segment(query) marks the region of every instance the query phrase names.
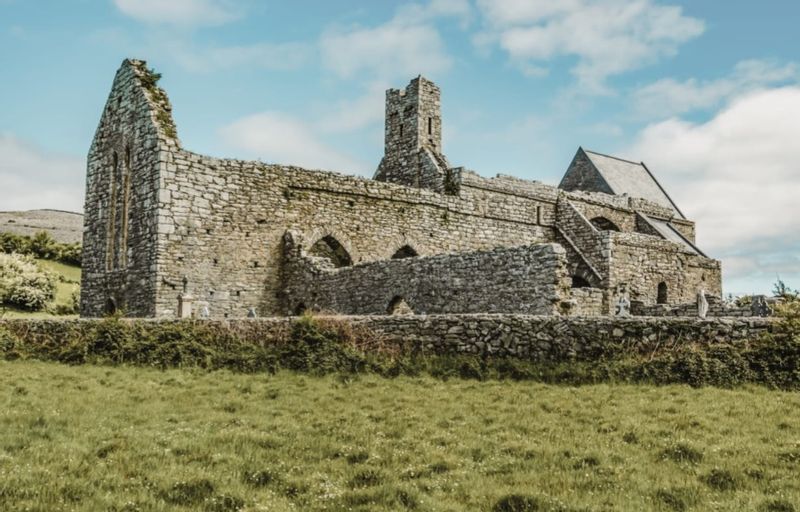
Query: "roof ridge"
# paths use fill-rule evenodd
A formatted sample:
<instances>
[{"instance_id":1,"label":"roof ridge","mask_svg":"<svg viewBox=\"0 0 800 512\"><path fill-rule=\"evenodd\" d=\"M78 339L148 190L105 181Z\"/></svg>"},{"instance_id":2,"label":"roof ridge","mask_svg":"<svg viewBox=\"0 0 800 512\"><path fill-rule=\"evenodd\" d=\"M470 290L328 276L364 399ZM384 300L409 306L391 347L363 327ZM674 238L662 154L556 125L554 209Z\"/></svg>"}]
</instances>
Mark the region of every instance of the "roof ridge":
<instances>
[{"instance_id":1,"label":"roof ridge","mask_svg":"<svg viewBox=\"0 0 800 512\"><path fill-rule=\"evenodd\" d=\"M681 218L686 219L685 216L671 197L663 187L653 173L652 173L644 162L642 162L642 166L667 199L671 203L675 210L681 217Z\"/></svg>"},{"instance_id":2,"label":"roof ridge","mask_svg":"<svg viewBox=\"0 0 800 512\"><path fill-rule=\"evenodd\" d=\"M636 162L626 159L611 155L591 150L584 149L585 152L617 160L636 165L643 165L643 162Z\"/></svg>"}]
</instances>

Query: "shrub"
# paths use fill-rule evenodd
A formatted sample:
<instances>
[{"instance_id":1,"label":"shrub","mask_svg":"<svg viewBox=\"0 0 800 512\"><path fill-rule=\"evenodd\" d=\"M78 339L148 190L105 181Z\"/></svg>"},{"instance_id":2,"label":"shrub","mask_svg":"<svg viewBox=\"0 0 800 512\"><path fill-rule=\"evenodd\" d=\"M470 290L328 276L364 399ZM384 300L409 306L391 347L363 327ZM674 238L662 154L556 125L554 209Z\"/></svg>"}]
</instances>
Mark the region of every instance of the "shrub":
<instances>
[{"instance_id":1,"label":"shrub","mask_svg":"<svg viewBox=\"0 0 800 512\"><path fill-rule=\"evenodd\" d=\"M738 479L730 471L722 469L714 468L709 473L700 477L700 480L712 489L720 491L726 491L735 490L739 484Z\"/></svg>"},{"instance_id":2,"label":"shrub","mask_svg":"<svg viewBox=\"0 0 800 512\"><path fill-rule=\"evenodd\" d=\"M776 307L776 315L781 321L774 327L772 332L753 342L752 346L743 354L755 375L753 380L775 387L786 389L796 389L800 384L800 301L793 301Z\"/></svg>"},{"instance_id":3,"label":"shrub","mask_svg":"<svg viewBox=\"0 0 800 512\"><path fill-rule=\"evenodd\" d=\"M38 258L52 260L56 259L59 253L59 244L45 231L40 231L31 238L30 247L31 253Z\"/></svg>"},{"instance_id":4,"label":"shrub","mask_svg":"<svg viewBox=\"0 0 800 512\"><path fill-rule=\"evenodd\" d=\"M13 254L0 254L0 302L28 310L35 311L42 310L55 296L57 278L51 273L43 270L29 257Z\"/></svg>"},{"instance_id":5,"label":"shrub","mask_svg":"<svg viewBox=\"0 0 800 512\"><path fill-rule=\"evenodd\" d=\"M537 497L517 494L511 494L501 497L495 504L492 509L493 512L533 512L545 509L542 503Z\"/></svg>"},{"instance_id":6,"label":"shrub","mask_svg":"<svg viewBox=\"0 0 800 512\"><path fill-rule=\"evenodd\" d=\"M685 443L680 442L663 449L660 455L662 459L668 459L680 463L686 462L692 464L696 464L702 461L703 457L703 453Z\"/></svg>"},{"instance_id":7,"label":"shrub","mask_svg":"<svg viewBox=\"0 0 800 512\"><path fill-rule=\"evenodd\" d=\"M8 254L14 253L33 256L37 258L59 261L69 265L80 266L82 255L82 247L80 243L61 243L56 241L45 231L37 232L33 237L8 233L0 233L0 252Z\"/></svg>"},{"instance_id":8,"label":"shrub","mask_svg":"<svg viewBox=\"0 0 800 512\"><path fill-rule=\"evenodd\" d=\"M177 482L168 489L162 492L163 499L169 503L177 505L189 506L199 504L211 496L214 491L214 485L208 479L199 479L190 481Z\"/></svg>"},{"instance_id":9,"label":"shrub","mask_svg":"<svg viewBox=\"0 0 800 512\"><path fill-rule=\"evenodd\" d=\"M282 367L293 370L302 371L320 375L340 371L348 373L357 373L366 369L367 361L365 354L346 340L342 340L332 328L325 328L309 315L303 315L293 326L289 341L279 346L278 358Z\"/></svg>"}]
</instances>

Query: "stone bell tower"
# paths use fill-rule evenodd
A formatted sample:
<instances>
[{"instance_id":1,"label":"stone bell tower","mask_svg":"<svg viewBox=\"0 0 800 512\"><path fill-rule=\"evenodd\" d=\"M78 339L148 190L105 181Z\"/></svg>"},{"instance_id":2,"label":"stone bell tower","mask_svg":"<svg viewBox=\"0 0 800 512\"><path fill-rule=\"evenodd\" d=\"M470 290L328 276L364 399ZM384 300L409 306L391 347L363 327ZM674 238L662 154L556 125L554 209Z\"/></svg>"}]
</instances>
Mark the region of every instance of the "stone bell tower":
<instances>
[{"instance_id":1,"label":"stone bell tower","mask_svg":"<svg viewBox=\"0 0 800 512\"><path fill-rule=\"evenodd\" d=\"M392 89L386 90L385 133L385 154L374 176L375 180L396 183L412 187L429 189L442 193L457 193L457 179L442 152L442 132L440 90L433 82L419 75L409 83L405 90Z\"/></svg>"}]
</instances>

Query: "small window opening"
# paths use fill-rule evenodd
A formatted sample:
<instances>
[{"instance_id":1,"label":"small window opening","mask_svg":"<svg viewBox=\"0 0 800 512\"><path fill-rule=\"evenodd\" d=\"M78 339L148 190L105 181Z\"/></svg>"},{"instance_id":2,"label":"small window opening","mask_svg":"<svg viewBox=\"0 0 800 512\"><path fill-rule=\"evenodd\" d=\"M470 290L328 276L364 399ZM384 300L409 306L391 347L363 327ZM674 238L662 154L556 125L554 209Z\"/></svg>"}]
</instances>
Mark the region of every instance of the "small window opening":
<instances>
[{"instance_id":1,"label":"small window opening","mask_svg":"<svg viewBox=\"0 0 800 512\"><path fill-rule=\"evenodd\" d=\"M572 276L572 288L586 288L591 287L590 283L584 278L576 275L577 276Z\"/></svg>"},{"instance_id":2,"label":"small window opening","mask_svg":"<svg viewBox=\"0 0 800 512\"><path fill-rule=\"evenodd\" d=\"M432 135L432 119L430 116L428 119L428 134L431 135Z\"/></svg>"},{"instance_id":3,"label":"small window opening","mask_svg":"<svg viewBox=\"0 0 800 512\"><path fill-rule=\"evenodd\" d=\"M304 303L301 302L294 307L293 314L295 316L299 316L303 315L306 311L307 309Z\"/></svg>"},{"instance_id":4,"label":"small window opening","mask_svg":"<svg viewBox=\"0 0 800 512\"><path fill-rule=\"evenodd\" d=\"M621 231L617 225L610 220L604 217L600 216L591 219L590 221L593 226L600 231L614 231L618 232Z\"/></svg>"},{"instance_id":5,"label":"small window opening","mask_svg":"<svg viewBox=\"0 0 800 512\"><path fill-rule=\"evenodd\" d=\"M117 309L117 304L115 299L111 297L109 297L106 301L104 310L106 315L112 315L116 313Z\"/></svg>"},{"instance_id":6,"label":"small window opening","mask_svg":"<svg viewBox=\"0 0 800 512\"><path fill-rule=\"evenodd\" d=\"M660 282L657 287L657 304L666 304L668 300L668 290L666 282Z\"/></svg>"}]
</instances>

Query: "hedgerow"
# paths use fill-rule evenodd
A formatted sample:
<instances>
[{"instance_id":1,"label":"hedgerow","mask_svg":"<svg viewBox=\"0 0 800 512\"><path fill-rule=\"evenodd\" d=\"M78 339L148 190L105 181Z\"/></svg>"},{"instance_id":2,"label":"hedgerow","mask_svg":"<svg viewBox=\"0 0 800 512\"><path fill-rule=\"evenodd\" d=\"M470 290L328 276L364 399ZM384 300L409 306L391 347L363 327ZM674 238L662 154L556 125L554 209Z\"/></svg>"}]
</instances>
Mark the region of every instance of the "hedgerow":
<instances>
[{"instance_id":1,"label":"hedgerow","mask_svg":"<svg viewBox=\"0 0 800 512\"><path fill-rule=\"evenodd\" d=\"M295 321L283 332L257 343L244 340L222 324L201 321L131 322L114 317L67 329L32 328L30 323L10 322L0 328L0 356L7 359L28 358L56 361L72 364L134 365L162 368L194 367L212 370L224 368L240 372L274 372L281 369L318 375L336 373L347 375L374 373L388 377L427 374L438 378L530 380L574 385L607 382L669 384L684 383L693 386L733 387L750 383L785 389L800 389L800 301L784 305L779 312L781 319L768 334L735 346L721 343L708 345L692 344L667 348L652 354L608 355L595 361L534 362L522 359L480 355L427 353L412 345L398 346L387 343L379 334L343 321L305 316Z\"/></svg>"},{"instance_id":2,"label":"hedgerow","mask_svg":"<svg viewBox=\"0 0 800 512\"><path fill-rule=\"evenodd\" d=\"M14 253L32 256L38 258L62 262L69 265L81 266L82 248L81 243L62 243L55 241L46 231L41 231L32 236L14 234L6 232L0 233L0 252L8 254Z\"/></svg>"}]
</instances>

